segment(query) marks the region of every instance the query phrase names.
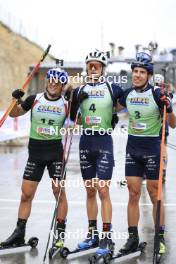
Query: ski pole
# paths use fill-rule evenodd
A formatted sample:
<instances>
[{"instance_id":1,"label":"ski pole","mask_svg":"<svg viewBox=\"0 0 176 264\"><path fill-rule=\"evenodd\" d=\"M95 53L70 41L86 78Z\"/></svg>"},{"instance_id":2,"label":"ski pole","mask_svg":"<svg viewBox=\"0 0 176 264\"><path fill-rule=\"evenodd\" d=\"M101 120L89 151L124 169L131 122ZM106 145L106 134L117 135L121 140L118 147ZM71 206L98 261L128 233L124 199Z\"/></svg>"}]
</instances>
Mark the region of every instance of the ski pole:
<instances>
[{"instance_id":1,"label":"ski pole","mask_svg":"<svg viewBox=\"0 0 176 264\"><path fill-rule=\"evenodd\" d=\"M166 113L166 106L164 105L163 115L162 128L162 134L160 152L160 166L159 177L158 186L157 203L156 213L155 228L154 246L153 260L153 264L159 263L157 261L157 256L159 249L159 245L158 241L160 222L161 205L162 191L162 187L163 169L164 165L163 156L164 152L165 136L165 131Z\"/></svg>"},{"instance_id":2,"label":"ski pole","mask_svg":"<svg viewBox=\"0 0 176 264\"><path fill-rule=\"evenodd\" d=\"M67 130L65 138L64 146L63 151L62 163L61 174L61 180L65 179L65 173L66 175L65 167L67 163L68 159L69 158L65 158L66 154L66 153L68 138L69 132L68 134L70 122L70 114L71 106L73 95L73 91L71 91L71 92L68 104L68 108L66 110L66 116L68 119ZM51 228L52 228L51 231L53 228L53 224L54 226L54 230L55 232L56 222L56 214L55 209L57 211L58 204L61 193L61 187L60 189L56 203L54 213L54 217L53 219L54 221ZM69 148L70 149L71 142L70 141ZM54 240L54 235L53 237L53 242ZM50 239L49 240L50 242Z\"/></svg>"},{"instance_id":3,"label":"ski pole","mask_svg":"<svg viewBox=\"0 0 176 264\"><path fill-rule=\"evenodd\" d=\"M68 105L67 116L68 119L67 130L65 138L64 146L63 151L62 165L61 174L61 179L62 181L65 177L66 170L66 166L68 159L71 147L72 135L71 133L71 141L70 141L68 150L67 155L65 158L67 145L68 140L70 120L70 113L72 100L73 92L72 90ZM57 211L58 206L61 193L62 189L62 187L61 185L59 192L58 197L56 201L53 215L50 228L50 232L49 233L47 242L43 259L43 263L45 263L47 253L50 241L51 236L51 232L55 223ZM74 128L77 122L77 120L78 112L74 123Z\"/></svg>"},{"instance_id":4,"label":"ski pole","mask_svg":"<svg viewBox=\"0 0 176 264\"><path fill-rule=\"evenodd\" d=\"M158 242L160 223L161 207L162 189L163 170L164 164L163 156L164 152L165 136L165 131L166 113L166 106L164 105L163 113L162 128L162 135L160 147L160 165L159 176L158 185L157 202L156 209L155 224L155 228L154 245L153 260L153 264L157 264L158 262L159 243ZM153 52L155 48L154 46L148 49L151 50L149 51ZM155 71L153 74L153 82L155 86L155 80L154 75L155 77Z\"/></svg>"},{"instance_id":5,"label":"ski pole","mask_svg":"<svg viewBox=\"0 0 176 264\"><path fill-rule=\"evenodd\" d=\"M50 232L49 233L46 247L43 259L43 263L45 263L46 257L48 250L50 240L51 236L51 232L55 223L57 211L59 200L61 194L62 188L62 187L61 185L59 192L57 200L55 206L53 215L50 228ZM63 180L65 176L66 170L66 164L67 164L70 152L72 143L73 134L71 135L71 139L70 141L68 150L67 155L65 159L64 164L62 167L64 168L61 175L62 175L61 180ZM76 125L76 120L75 123ZM76 119L77 121L77 118Z\"/></svg>"},{"instance_id":6,"label":"ski pole","mask_svg":"<svg viewBox=\"0 0 176 264\"><path fill-rule=\"evenodd\" d=\"M22 86L21 90L25 92L27 88L27 87L32 79L34 75L37 71L39 69L41 62L43 62L49 51L51 47L51 45L48 45L47 49L44 52L41 57L39 61L31 72ZM11 103L3 115L0 120L0 127L1 127L7 118L8 116L11 112L17 102L17 99L13 98Z\"/></svg>"}]
</instances>

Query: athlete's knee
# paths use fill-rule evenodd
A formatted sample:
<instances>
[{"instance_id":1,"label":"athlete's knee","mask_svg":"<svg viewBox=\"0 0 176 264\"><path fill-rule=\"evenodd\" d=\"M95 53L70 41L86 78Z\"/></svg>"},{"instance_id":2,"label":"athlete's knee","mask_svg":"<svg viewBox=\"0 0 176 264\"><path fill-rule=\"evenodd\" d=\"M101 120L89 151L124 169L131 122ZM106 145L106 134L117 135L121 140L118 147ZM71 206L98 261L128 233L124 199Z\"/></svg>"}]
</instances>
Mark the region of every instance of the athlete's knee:
<instances>
[{"instance_id":1,"label":"athlete's knee","mask_svg":"<svg viewBox=\"0 0 176 264\"><path fill-rule=\"evenodd\" d=\"M142 191L138 188L135 188L131 186L128 186L129 194L129 202L132 203L138 203L140 198L141 192Z\"/></svg>"},{"instance_id":2,"label":"athlete's knee","mask_svg":"<svg viewBox=\"0 0 176 264\"><path fill-rule=\"evenodd\" d=\"M157 200L157 193L152 191L148 191L152 204L156 204Z\"/></svg>"},{"instance_id":3,"label":"athlete's knee","mask_svg":"<svg viewBox=\"0 0 176 264\"><path fill-rule=\"evenodd\" d=\"M90 187L85 189L87 190L87 198L90 199L97 197L96 196L97 191L96 188Z\"/></svg>"},{"instance_id":4,"label":"athlete's knee","mask_svg":"<svg viewBox=\"0 0 176 264\"><path fill-rule=\"evenodd\" d=\"M151 200L153 204L156 203L157 199L158 187L158 185L154 183L153 184L149 183L151 184L147 184L147 189Z\"/></svg>"},{"instance_id":5,"label":"athlete's knee","mask_svg":"<svg viewBox=\"0 0 176 264\"><path fill-rule=\"evenodd\" d=\"M99 191L99 196L101 200L107 199L108 196L109 198L109 189L106 187L102 187L104 188L99 188L98 193Z\"/></svg>"},{"instance_id":6,"label":"athlete's knee","mask_svg":"<svg viewBox=\"0 0 176 264\"><path fill-rule=\"evenodd\" d=\"M30 192L23 190L22 191L21 198L21 202L31 202L33 200L34 196L34 192Z\"/></svg>"},{"instance_id":7,"label":"athlete's knee","mask_svg":"<svg viewBox=\"0 0 176 264\"><path fill-rule=\"evenodd\" d=\"M54 195L56 200L59 199L61 201L65 200L66 198L65 188L64 188L60 186L58 187L52 186L53 195Z\"/></svg>"}]
</instances>

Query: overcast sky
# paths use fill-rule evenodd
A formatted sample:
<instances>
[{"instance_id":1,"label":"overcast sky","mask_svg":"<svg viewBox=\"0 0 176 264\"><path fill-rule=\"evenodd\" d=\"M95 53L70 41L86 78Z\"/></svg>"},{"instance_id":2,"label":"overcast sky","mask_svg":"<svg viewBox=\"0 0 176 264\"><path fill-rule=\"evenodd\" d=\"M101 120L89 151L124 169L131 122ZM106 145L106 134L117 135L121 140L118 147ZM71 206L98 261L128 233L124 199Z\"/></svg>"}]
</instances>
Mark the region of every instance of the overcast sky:
<instances>
[{"instance_id":1,"label":"overcast sky","mask_svg":"<svg viewBox=\"0 0 176 264\"><path fill-rule=\"evenodd\" d=\"M125 55L134 55L134 45L137 43L147 45L151 40L158 41L160 50L166 47L176 47L176 35L175 31L176 25L176 0L170 0L118 0L53 0L48 1L40 0L0 0L0 19L2 19L3 12L2 7L15 16L17 20L23 21L23 29L27 33L35 36L43 47L46 47L48 43L52 43L52 53L56 56L68 60L83 60L86 54L93 49L97 48L107 50L109 47L108 43L113 42L118 46L125 46Z\"/></svg>"}]
</instances>

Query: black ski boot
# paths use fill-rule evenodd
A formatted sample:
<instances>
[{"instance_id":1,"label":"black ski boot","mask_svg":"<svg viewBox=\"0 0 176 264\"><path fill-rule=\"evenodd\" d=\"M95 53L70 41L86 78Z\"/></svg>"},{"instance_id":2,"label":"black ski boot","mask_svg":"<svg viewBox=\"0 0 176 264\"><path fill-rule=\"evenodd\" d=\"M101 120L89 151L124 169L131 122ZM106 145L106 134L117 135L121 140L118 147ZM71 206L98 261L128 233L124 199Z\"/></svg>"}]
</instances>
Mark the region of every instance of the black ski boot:
<instances>
[{"instance_id":1,"label":"black ski boot","mask_svg":"<svg viewBox=\"0 0 176 264\"><path fill-rule=\"evenodd\" d=\"M5 248L12 247L17 247L25 244L25 227L24 223L20 222L19 223L18 221L17 226L12 234L3 242L1 242L0 246Z\"/></svg>"},{"instance_id":2,"label":"black ski boot","mask_svg":"<svg viewBox=\"0 0 176 264\"><path fill-rule=\"evenodd\" d=\"M134 252L138 249L139 243L139 237L134 235L135 234L130 234L128 240L127 238L127 242L125 244L120 250L121 253L126 254Z\"/></svg>"},{"instance_id":3,"label":"black ski boot","mask_svg":"<svg viewBox=\"0 0 176 264\"><path fill-rule=\"evenodd\" d=\"M57 223L56 231L57 233L57 238L55 242L55 247L61 249L59 248L63 248L64 247L65 233L65 226L67 225L63 224L62 225L59 223Z\"/></svg>"}]
</instances>

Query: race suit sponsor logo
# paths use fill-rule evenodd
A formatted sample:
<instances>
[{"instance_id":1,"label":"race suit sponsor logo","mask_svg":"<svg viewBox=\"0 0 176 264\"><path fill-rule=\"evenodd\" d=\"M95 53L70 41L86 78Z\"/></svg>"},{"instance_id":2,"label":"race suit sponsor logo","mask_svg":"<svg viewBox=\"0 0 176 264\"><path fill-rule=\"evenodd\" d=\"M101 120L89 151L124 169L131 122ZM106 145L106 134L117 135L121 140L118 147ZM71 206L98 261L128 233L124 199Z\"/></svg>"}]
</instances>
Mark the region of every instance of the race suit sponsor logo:
<instances>
[{"instance_id":1,"label":"race suit sponsor logo","mask_svg":"<svg viewBox=\"0 0 176 264\"><path fill-rule=\"evenodd\" d=\"M86 116L85 119L86 124L89 125L96 124L100 124L101 122L101 117L93 116Z\"/></svg>"}]
</instances>

